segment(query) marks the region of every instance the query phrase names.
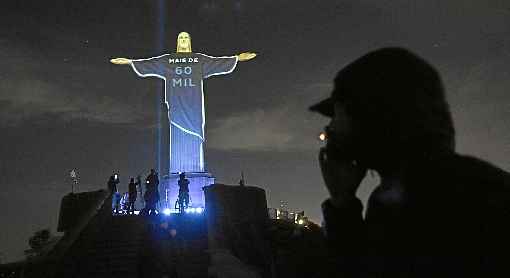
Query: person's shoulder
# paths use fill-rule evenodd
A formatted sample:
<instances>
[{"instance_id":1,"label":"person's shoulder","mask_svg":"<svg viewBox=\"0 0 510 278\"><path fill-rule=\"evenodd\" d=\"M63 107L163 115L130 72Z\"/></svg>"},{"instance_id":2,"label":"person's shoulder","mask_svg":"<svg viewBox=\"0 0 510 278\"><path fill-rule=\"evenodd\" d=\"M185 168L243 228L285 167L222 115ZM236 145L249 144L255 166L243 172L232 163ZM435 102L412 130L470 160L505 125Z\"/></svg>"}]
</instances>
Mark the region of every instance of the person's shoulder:
<instances>
[{"instance_id":1,"label":"person's shoulder","mask_svg":"<svg viewBox=\"0 0 510 278\"><path fill-rule=\"evenodd\" d=\"M498 167L486 161L469 155L454 154L437 159L434 159L428 163L432 178L437 181L437 186L442 187L437 189L446 192L451 191L452 193L461 194L464 196L472 196L473 200L483 196L498 195L502 198L510 198L510 174Z\"/></svg>"},{"instance_id":2,"label":"person's shoulder","mask_svg":"<svg viewBox=\"0 0 510 278\"><path fill-rule=\"evenodd\" d=\"M406 190L421 194L427 193L434 194L441 192L446 195L462 193L465 196L470 195L474 196L484 193L502 191L510 191L510 174L498 167L490 163L475 157L453 153L447 153L416 159L407 170L406 179Z\"/></svg>"},{"instance_id":3,"label":"person's shoulder","mask_svg":"<svg viewBox=\"0 0 510 278\"><path fill-rule=\"evenodd\" d=\"M486 161L472 156L466 155L455 154L444 158L446 159L437 162L438 167L442 170L450 171L457 178L471 180L480 182L500 184L508 184L510 180L510 174L498 167Z\"/></svg>"}]
</instances>

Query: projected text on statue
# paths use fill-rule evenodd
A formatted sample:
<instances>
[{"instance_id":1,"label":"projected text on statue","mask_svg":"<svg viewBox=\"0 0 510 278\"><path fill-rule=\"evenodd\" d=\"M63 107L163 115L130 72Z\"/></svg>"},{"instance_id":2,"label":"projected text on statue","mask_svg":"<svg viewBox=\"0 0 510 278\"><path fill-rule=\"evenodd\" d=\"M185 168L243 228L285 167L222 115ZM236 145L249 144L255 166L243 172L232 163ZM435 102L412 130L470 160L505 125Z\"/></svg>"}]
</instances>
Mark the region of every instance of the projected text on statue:
<instances>
[{"instance_id":1,"label":"projected text on statue","mask_svg":"<svg viewBox=\"0 0 510 278\"><path fill-rule=\"evenodd\" d=\"M205 121L203 97L203 79L216 75L231 73L235 68L238 60L237 56L221 57L214 57L198 53L173 53L147 59L134 59L131 64L136 73L142 77L153 76L161 78L165 80L165 100L169 107L169 112L171 123L183 132L196 136L204 141L204 127ZM181 169L184 171L189 169Z\"/></svg>"}]
</instances>

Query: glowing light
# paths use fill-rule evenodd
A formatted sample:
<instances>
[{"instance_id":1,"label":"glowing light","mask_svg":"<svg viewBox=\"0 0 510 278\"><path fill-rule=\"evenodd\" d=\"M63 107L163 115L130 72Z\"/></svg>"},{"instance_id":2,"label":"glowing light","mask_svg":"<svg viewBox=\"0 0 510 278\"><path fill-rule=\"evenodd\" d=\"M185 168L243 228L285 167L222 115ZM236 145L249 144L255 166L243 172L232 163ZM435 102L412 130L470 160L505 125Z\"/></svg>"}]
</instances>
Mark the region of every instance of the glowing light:
<instances>
[{"instance_id":1,"label":"glowing light","mask_svg":"<svg viewBox=\"0 0 510 278\"><path fill-rule=\"evenodd\" d=\"M164 214L166 215L170 215L171 211L169 208L165 208L163 211Z\"/></svg>"},{"instance_id":2,"label":"glowing light","mask_svg":"<svg viewBox=\"0 0 510 278\"><path fill-rule=\"evenodd\" d=\"M200 214L204 212L204 208L200 207L196 207L198 208L188 208L184 209L184 212L190 214Z\"/></svg>"},{"instance_id":3,"label":"glowing light","mask_svg":"<svg viewBox=\"0 0 510 278\"><path fill-rule=\"evenodd\" d=\"M299 225L303 225L304 224L304 220L303 219L299 219L298 222Z\"/></svg>"},{"instance_id":4,"label":"glowing light","mask_svg":"<svg viewBox=\"0 0 510 278\"><path fill-rule=\"evenodd\" d=\"M327 137L325 132L321 132L319 135L319 139L320 141L324 141L328 138Z\"/></svg>"}]
</instances>

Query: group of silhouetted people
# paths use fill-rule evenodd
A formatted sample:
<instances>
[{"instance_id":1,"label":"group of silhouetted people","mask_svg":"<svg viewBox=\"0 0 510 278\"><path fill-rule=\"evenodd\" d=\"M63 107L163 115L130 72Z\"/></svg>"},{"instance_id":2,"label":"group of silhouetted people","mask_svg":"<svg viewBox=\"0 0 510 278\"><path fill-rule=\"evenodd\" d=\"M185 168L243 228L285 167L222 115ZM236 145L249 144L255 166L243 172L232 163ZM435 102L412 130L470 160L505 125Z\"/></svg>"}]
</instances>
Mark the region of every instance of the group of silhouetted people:
<instances>
[{"instance_id":1,"label":"group of silhouetted people","mask_svg":"<svg viewBox=\"0 0 510 278\"><path fill-rule=\"evenodd\" d=\"M117 187L119 183L119 175L114 173L109 179L107 183L108 189L112 196L112 212L115 214L134 214L135 210L135 203L139 194L142 195L142 186L141 177L137 176L135 183L135 178L131 178L128 187L128 191L121 195ZM150 169L150 173L145 180L145 191L143 195L143 199L145 203L145 207L140 210L140 215L150 215L158 213L157 207L160 200L159 187L159 177L157 173L154 169ZM190 202L189 189L190 182L186 177L183 171L179 176L178 184L179 188L178 198L176 202L176 207L180 212L184 212L184 209L188 207Z\"/></svg>"},{"instance_id":2,"label":"group of silhouetted people","mask_svg":"<svg viewBox=\"0 0 510 278\"><path fill-rule=\"evenodd\" d=\"M135 210L135 204L138 196L142 191L142 187L141 176L137 176L135 182L135 178L130 178L130 181L128 185L128 191L121 195L116 186L120 183L118 174L114 174L108 179L107 185L112 197L112 212L115 214L120 214L124 213L129 214L134 214ZM142 195L145 202L145 207L139 212L142 214L154 214L157 210L157 204L159 201L159 190L158 192L159 179L158 175L153 168L150 172L145 181L146 186L145 193Z\"/></svg>"},{"instance_id":3,"label":"group of silhouetted people","mask_svg":"<svg viewBox=\"0 0 510 278\"><path fill-rule=\"evenodd\" d=\"M135 208L135 203L137 199L138 192L137 188L140 188L141 192L141 180L140 176L136 177L137 181L133 178L130 179L130 183L128 185L128 191L121 195L118 190L117 186L120 182L118 174L113 174L109 179L107 183L108 189L112 197L112 212L115 214L119 214L123 213L130 214L134 214Z\"/></svg>"},{"instance_id":4,"label":"group of silhouetted people","mask_svg":"<svg viewBox=\"0 0 510 278\"><path fill-rule=\"evenodd\" d=\"M309 108L332 119L322 136L326 143L319 153L320 168L331 197L322 204L326 236L335 259L331 277L509 277L507 253L510 249L510 174L480 159L456 153L454 127L439 74L430 64L410 51L399 48L384 48L369 53L351 63L338 72L331 97ZM380 177L380 183L370 195L364 217L362 203L355 195L368 170L376 171Z\"/></svg>"}]
</instances>

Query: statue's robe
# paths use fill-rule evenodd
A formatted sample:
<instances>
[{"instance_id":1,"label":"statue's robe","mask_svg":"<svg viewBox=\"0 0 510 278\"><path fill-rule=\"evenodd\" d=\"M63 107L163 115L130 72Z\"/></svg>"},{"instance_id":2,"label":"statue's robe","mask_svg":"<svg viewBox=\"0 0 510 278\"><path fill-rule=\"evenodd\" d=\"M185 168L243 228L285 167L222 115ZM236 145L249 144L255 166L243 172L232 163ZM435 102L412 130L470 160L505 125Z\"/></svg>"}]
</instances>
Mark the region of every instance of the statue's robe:
<instances>
[{"instance_id":1,"label":"statue's robe","mask_svg":"<svg viewBox=\"0 0 510 278\"><path fill-rule=\"evenodd\" d=\"M203 146L205 139L205 114L204 103L203 80L211 76L231 73L236 67L238 60L238 56L214 57L199 53L172 53L146 59L134 59L131 64L134 71L141 77L156 77L165 80L165 94L164 101L168 108L168 114L171 134L170 143L170 173L185 172L205 172Z\"/></svg>"}]
</instances>

